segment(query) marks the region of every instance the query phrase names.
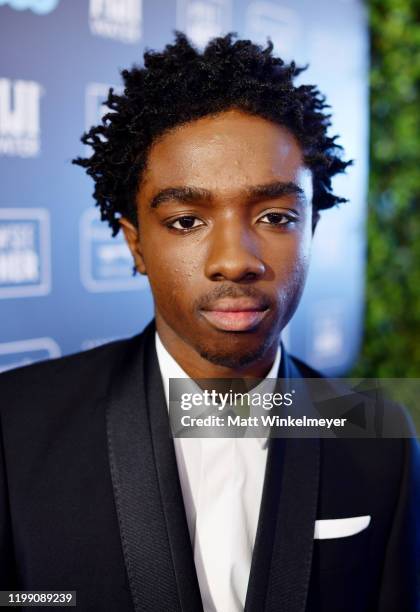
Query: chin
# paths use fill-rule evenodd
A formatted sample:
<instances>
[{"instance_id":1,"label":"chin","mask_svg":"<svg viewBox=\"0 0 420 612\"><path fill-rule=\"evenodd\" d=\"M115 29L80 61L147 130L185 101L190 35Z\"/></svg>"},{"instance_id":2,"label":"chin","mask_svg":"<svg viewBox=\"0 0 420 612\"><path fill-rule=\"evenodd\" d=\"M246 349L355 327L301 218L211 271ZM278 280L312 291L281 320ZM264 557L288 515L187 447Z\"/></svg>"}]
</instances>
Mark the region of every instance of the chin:
<instances>
[{"instance_id":1,"label":"chin","mask_svg":"<svg viewBox=\"0 0 420 612\"><path fill-rule=\"evenodd\" d=\"M238 343L239 338L234 338L233 341L225 342L221 347L198 346L196 348L201 357L215 365L222 366L231 369L240 369L257 362L262 358L271 344L272 338L266 338L253 347L248 335L248 339L242 337Z\"/></svg>"}]
</instances>

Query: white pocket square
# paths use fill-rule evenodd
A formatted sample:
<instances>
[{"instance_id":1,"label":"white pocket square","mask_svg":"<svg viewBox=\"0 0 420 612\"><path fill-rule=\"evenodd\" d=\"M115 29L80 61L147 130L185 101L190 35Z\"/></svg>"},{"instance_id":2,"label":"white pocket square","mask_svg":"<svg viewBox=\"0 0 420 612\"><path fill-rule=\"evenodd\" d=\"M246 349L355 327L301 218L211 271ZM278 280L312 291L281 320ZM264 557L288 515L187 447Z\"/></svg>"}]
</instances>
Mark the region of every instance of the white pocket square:
<instances>
[{"instance_id":1,"label":"white pocket square","mask_svg":"<svg viewBox=\"0 0 420 612\"><path fill-rule=\"evenodd\" d=\"M371 519L370 514L365 516L361 516L338 519L316 520L314 534L314 539L330 539L346 537L354 535L364 530L369 526Z\"/></svg>"}]
</instances>

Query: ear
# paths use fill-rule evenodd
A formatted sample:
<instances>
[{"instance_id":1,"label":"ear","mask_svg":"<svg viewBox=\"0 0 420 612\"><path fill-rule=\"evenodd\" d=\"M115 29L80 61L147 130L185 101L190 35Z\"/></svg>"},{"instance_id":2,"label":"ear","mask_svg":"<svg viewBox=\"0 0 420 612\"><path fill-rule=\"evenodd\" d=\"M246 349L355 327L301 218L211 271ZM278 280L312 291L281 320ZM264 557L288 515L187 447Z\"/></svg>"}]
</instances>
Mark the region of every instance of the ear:
<instances>
[{"instance_id":1,"label":"ear","mask_svg":"<svg viewBox=\"0 0 420 612\"><path fill-rule=\"evenodd\" d=\"M313 208L312 211L312 235L314 235L316 227L320 218L320 216L319 211Z\"/></svg>"},{"instance_id":2,"label":"ear","mask_svg":"<svg viewBox=\"0 0 420 612\"><path fill-rule=\"evenodd\" d=\"M138 228L131 223L128 219L121 217L119 220L120 225L123 232L127 244L133 257L135 264L135 266L139 273L145 275L147 274L142 251L140 238L140 234Z\"/></svg>"}]
</instances>

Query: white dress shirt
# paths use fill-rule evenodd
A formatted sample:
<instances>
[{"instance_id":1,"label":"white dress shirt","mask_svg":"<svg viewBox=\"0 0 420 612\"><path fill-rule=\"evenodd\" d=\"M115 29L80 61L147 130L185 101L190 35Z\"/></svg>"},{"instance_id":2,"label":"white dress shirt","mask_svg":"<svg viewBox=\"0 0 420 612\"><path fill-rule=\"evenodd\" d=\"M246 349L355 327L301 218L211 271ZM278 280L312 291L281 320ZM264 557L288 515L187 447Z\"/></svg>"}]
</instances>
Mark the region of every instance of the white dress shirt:
<instances>
[{"instance_id":1,"label":"white dress shirt","mask_svg":"<svg viewBox=\"0 0 420 612\"><path fill-rule=\"evenodd\" d=\"M267 438L174 438L175 452L189 531L193 549L195 565L203 604L204 612L243 612L244 608L261 500L267 454ZM167 403L169 407L169 378L188 378L187 374L167 351L156 332L156 349ZM279 345L273 365L266 378L277 378L281 355ZM260 391L263 382L251 392ZM263 392L268 391L267 382Z\"/></svg>"}]
</instances>

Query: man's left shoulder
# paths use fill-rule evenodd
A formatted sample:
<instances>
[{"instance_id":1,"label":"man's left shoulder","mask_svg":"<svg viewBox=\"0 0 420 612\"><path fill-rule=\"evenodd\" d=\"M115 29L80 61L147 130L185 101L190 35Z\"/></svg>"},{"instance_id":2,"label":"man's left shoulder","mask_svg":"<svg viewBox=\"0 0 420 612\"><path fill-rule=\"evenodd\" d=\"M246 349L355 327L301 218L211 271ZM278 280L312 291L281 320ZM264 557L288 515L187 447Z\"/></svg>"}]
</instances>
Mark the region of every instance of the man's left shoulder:
<instances>
[{"instance_id":1,"label":"man's left shoulder","mask_svg":"<svg viewBox=\"0 0 420 612\"><path fill-rule=\"evenodd\" d=\"M372 385L377 385L378 397L377 413L372 417L367 408L364 413L363 400L371 397L371 389L364 394L363 387L354 386L354 379L338 378L329 378L294 356L288 355L294 370L304 379L317 379L314 384L315 388L322 386L323 390L328 387L338 394L353 394L355 400L353 414L349 414L350 419L354 417L359 424L365 419L366 433L359 435L325 438L321 439L324 469L336 473L346 473L350 467L353 474L359 474L368 479L381 481L385 473L388 479L394 477L395 481L399 481L404 470L408 470L415 478L420 479L420 449L413 421L409 412L403 405L388 399L381 393L380 381L372 381ZM377 422L372 424L367 421L373 417Z\"/></svg>"},{"instance_id":2,"label":"man's left shoulder","mask_svg":"<svg viewBox=\"0 0 420 612\"><path fill-rule=\"evenodd\" d=\"M301 376L304 378L326 378L323 374L317 370L313 368L303 361L295 356L289 354L288 357L292 364L299 374Z\"/></svg>"}]
</instances>

